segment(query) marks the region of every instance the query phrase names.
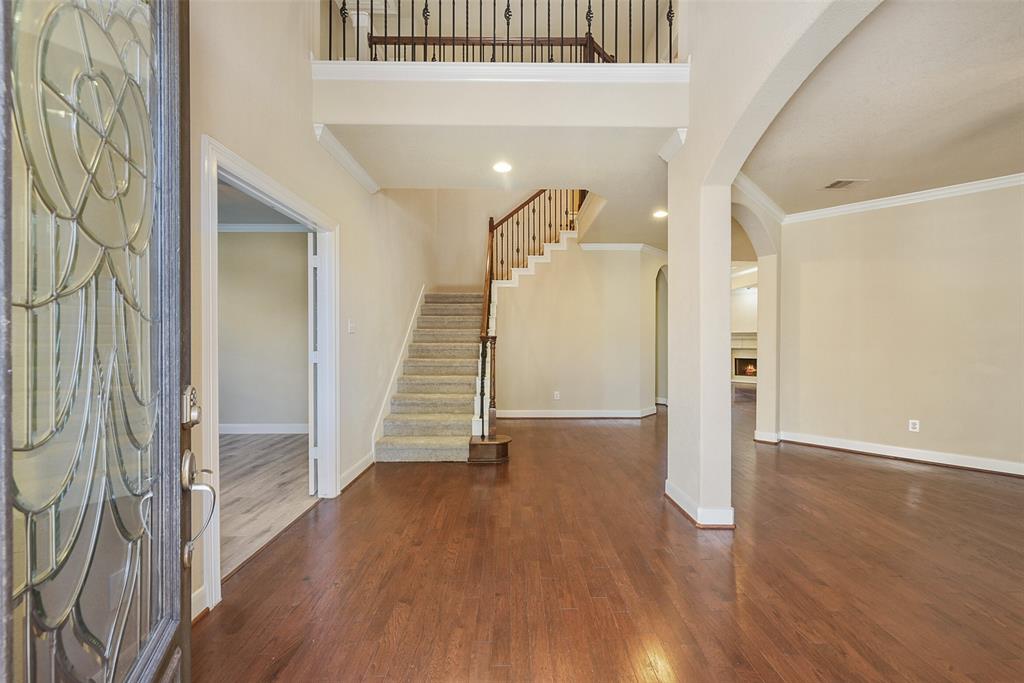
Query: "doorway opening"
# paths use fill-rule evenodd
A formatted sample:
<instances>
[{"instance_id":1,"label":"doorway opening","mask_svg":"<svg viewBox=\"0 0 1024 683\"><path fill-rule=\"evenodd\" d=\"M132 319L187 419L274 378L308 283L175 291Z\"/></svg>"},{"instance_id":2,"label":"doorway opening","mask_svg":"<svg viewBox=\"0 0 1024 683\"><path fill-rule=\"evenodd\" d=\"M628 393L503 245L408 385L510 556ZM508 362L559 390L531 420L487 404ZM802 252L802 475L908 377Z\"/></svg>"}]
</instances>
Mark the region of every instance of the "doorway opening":
<instances>
[{"instance_id":1,"label":"doorway opening","mask_svg":"<svg viewBox=\"0 0 1024 683\"><path fill-rule=\"evenodd\" d=\"M229 575L316 502L316 462L310 440L310 417L315 400L310 390L310 335L315 317L315 299L308 296L314 280L315 233L222 179L218 181L218 316L220 500L221 578Z\"/></svg>"},{"instance_id":2,"label":"doorway opening","mask_svg":"<svg viewBox=\"0 0 1024 683\"><path fill-rule=\"evenodd\" d=\"M731 335L730 370L733 403L756 404L757 390L758 336L757 299L758 292L757 285L758 265L756 252L743 227L733 218L732 223L730 316L731 320Z\"/></svg>"},{"instance_id":3,"label":"doorway opening","mask_svg":"<svg viewBox=\"0 0 1024 683\"><path fill-rule=\"evenodd\" d=\"M222 581L318 501L319 497L337 496L337 334L336 225L310 205L217 142L204 136L202 143L201 214L202 383L200 389L205 410L200 457L219 496L208 532L201 542L202 584L192 592L193 617L220 602Z\"/></svg>"}]
</instances>

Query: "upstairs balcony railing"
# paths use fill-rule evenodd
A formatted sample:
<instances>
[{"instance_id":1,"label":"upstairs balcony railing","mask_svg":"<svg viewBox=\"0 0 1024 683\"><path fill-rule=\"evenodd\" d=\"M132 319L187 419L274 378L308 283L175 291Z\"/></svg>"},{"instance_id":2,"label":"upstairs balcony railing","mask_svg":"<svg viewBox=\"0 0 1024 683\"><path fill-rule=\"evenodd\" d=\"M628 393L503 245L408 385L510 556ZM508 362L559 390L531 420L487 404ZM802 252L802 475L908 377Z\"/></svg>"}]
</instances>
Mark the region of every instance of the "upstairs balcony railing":
<instances>
[{"instance_id":1,"label":"upstairs balcony railing","mask_svg":"<svg viewBox=\"0 0 1024 683\"><path fill-rule=\"evenodd\" d=\"M676 61L678 27L673 0L487 0L326 0L330 18L327 22L327 51L329 60L366 61L582 63L664 63Z\"/></svg>"}]
</instances>

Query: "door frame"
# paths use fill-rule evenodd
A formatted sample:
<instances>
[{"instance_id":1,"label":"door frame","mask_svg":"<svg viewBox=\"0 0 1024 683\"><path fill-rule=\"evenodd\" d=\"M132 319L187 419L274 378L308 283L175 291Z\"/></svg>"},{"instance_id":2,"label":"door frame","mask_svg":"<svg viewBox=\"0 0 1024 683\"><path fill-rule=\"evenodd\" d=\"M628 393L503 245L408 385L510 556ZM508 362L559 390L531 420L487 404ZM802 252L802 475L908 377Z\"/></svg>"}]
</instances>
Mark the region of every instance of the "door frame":
<instances>
[{"instance_id":1,"label":"door frame","mask_svg":"<svg viewBox=\"0 0 1024 683\"><path fill-rule=\"evenodd\" d=\"M316 414L308 416L318 431L316 454L318 497L334 497L339 494L337 445L340 441L338 414L340 402L340 383L338 375L339 340L338 305L340 294L336 269L339 262L339 224L209 135L203 135L201 143L200 184L201 205L200 222L201 305L202 325L201 353L202 383L200 388L204 410L200 455L203 466L211 470L210 479L215 489L220 490L219 428L218 239L218 179L222 178L265 204L309 229L317 238L319 275L322 282L318 305L319 352L311 360L321 369ZM221 598L220 512L219 502L202 542L203 586L192 593L192 617L217 605Z\"/></svg>"},{"instance_id":2,"label":"door frame","mask_svg":"<svg viewBox=\"0 0 1024 683\"><path fill-rule=\"evenodd\" d=\"M11 288L11 174L11 124L12 98L10 77L13 24L12 3L0 1L0 113L0 159L4 172L0 178L0 370L0 469L0 680L11 680L13 673L12 594L13 570L11 492L12 481L11 380Z\"/></svg>"}]
</instances>

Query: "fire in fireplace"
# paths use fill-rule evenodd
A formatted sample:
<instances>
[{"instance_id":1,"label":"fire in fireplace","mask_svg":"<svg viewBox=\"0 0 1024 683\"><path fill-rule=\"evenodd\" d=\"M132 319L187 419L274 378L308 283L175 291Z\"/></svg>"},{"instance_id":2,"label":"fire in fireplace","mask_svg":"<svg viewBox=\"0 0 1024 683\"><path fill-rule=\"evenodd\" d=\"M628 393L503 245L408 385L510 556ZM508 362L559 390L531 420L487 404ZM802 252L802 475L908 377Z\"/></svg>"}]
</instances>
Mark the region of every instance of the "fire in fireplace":
<instances>
[{"instance_id":1,"label":"fire in fireplace","mask_svg":"<svg viewBox=\"0 0 1024 683\"><path fill-rule=\"evenodd\" d=\"M757 377L757 358L734 358L734 376Z\"/></svg>"}]
</instances>

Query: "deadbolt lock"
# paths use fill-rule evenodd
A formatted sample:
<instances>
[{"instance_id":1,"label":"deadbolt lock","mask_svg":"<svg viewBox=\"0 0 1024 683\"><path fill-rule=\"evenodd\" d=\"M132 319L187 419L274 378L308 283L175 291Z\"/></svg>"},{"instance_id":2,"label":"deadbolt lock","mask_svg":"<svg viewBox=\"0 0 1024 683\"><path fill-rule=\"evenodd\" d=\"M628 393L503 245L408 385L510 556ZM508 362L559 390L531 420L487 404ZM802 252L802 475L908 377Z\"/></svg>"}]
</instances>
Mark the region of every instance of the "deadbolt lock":
<instances>
[{"instance_id":1,"label":"deadbolt lock","mask_svg":"<svg viewBox=\"0 0 1024 683\"><path fill-rule=\"evenodd\" d=\"M200 424L202 416L202 411L199 403L198 392L196 388L192 385L188 385L185 389L182 396L182 401L181 422L184 427L191 428Z\"/></svg>"}]
</instances>

